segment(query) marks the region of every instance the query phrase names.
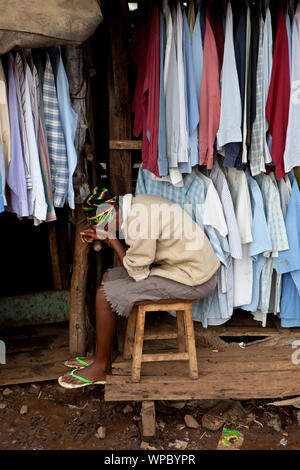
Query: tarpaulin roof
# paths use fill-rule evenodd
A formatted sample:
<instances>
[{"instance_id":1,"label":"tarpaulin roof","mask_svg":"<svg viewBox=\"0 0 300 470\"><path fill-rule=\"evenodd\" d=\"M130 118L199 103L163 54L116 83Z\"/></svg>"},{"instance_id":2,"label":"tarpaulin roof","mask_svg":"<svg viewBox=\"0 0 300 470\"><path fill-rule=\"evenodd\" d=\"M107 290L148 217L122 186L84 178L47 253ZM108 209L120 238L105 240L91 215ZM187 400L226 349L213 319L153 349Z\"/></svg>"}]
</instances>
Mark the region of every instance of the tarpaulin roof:
<instances>
[{"instance_id":1,"label":"tarpaulin roof","mask_svg":"<svg viewBox=\"0 0 300 470\"><path fill-rule=\"evenodd\" d=\"M0 0L0 54L4 54L10 50L16 48L47 47L60 44L80 44L89 38L103 19L100 7L97 0Z\"/></svg>"}]
</instances>

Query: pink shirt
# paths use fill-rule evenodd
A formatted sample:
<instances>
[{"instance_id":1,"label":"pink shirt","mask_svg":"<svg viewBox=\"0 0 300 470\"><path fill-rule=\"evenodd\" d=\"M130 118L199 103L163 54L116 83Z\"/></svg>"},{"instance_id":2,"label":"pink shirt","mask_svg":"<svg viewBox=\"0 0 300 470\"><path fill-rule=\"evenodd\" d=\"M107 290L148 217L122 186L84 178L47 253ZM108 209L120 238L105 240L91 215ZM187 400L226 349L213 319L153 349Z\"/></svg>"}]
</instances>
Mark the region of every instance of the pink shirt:
<instances>
[{"instance_id":1,"label":"pink shirt","mask_svg":"<svg viewBox=\"0 0 300 470\"><path fill-rule=\"evenodd\" d=\"M206 30L204 39L203 54L203 69L200 93L200 99L199 112L200 116L199 131L199 164L207 166L208 169L212 169L213 163L214 143L219 126L220 114L221 96L219 80L220 78L220 67L215 38L207 12L206 19Z\"/></svg>"}]
</instances>

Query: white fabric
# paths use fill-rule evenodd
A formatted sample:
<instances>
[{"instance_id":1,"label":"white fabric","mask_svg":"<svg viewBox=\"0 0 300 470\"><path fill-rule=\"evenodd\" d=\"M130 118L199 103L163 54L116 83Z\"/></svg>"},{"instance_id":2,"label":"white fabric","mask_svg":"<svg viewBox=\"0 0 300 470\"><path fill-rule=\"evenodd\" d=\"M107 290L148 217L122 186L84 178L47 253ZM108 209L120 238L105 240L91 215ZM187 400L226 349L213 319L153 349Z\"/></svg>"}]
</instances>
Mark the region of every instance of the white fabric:
<instances>
[{"instance_id":1,"label":"white fabric","mask_svg":"<svg viewBox=\"0 0 300 470\"><path fill-rule=\"evenodd\" d=\"M300 5L298 5L295 15L292 31L292 66L291 89L289 109L288 128L287 126L286 142L284 154L284 164L285 172L288 173L294 167L300 165L300 143L299 134L300 112L300 47L299 32L297 26L297 18L299 22L300 12Z\"/></svg>"},{"instance_id":2,"label":"white fabric","mask_svg":"<svg viewBox=\"0 0 300 470\"><path fill-rule=\"evenodd\" d=\"M232 257L238 259L242 259L242 248L240 236L238 227L231 195L229 189L224 173L217 162L216 162L210 174L210 177L212 180L220 198L222 204L228 230L228 241L230 249L230 253Z\"/></svg>"},{"instance_id":3,"label":"white fabric","mask_svg":"<svg viewBox=\"0 0 300 470\"><path fill-rule=\"evenodd\" d=\"M171 12L167 0L164 0L163 4L163 8L166 24L166 43L164 67L164 82L165 98L166 102L173 99L173 92L174 94L173 86L178 86L178 81L174 79L174 71L170 70L171 60L177 53L172 49L176 47L173 40L173 25ZM171 136L170 134L169 138L171 141L167 147L167 153L169 164L169 172L170 180L173 185L183 185L183 178L178 168L175 166L177 162L178 138L178 131L174 129ZM170 87L170 76L173 77L172 87ZM168 143L168 129L166 129L167 134L166 139ZM173 121L168 124L174 124Z\"/></svg>"},{"instance_id":4,"label":"white fabric","mask_svg":"<svg viewBox=\"0 0 300 470\"><path fill-rule=\"evenodd\" d=\"M247 180L245 173L234 168L224 168L234 207L242 245L242 259L233 259L234 283L234 307L238 307L242 305L247 305L251 303L252 297L253 271L253 262L249 255L250 244L253 240L252 233L252 216L251 203Z\"/></svg>"},{"instance_id":5,"label":"white fabric","mask_svg":"<svg viewBox=\"0 0 300 470\"><path fill-rule=\"evenodd\" d=\"M242 141L241 125L242 119L242 114L241 99L238 76L235 57L233 37L233 18L231 4L228 3L226 19L224 55L223 64L221 74L221 105L219 129L217 133L217 140L218 148L221 149L225 145L229 143L238 142Z\"/></svg>"},{"instance_id":6,"label":"white fabric","mask_svg":"<svg viewBox=\"0 0 300 470\"><path fill-rule=\"evenodd\" d=\"M246 56L245 79L245 83L244 104L243 127L243 143L242 148L243 146L242 157L242 163L247 163L247 158L248 160L247 153L248 151L246 141L247 143L247 98L248 78L248 74L250 54L251 31L250 9L248 5L247 9L246 26Z\"/></svg>"},{"instance_id":7,"label":"white fabric","mask_svg":"<svg viewBox=\"0 0 300 470\"><path fill-rule=\"evenodd\" d=\"M130 213L133 195L129 193L130 194L124 194L126 195L120 197L120 204L122 208L122 222L121 227L120 227L124 235L125 233L127 220Z\"/></svg>"},{"instance_id":8,"label":"white fabric","mask_svg":"<svg viewBox=\"0 0 300 470\"><path fill-rule=\"evenodd\" d=\"M187 122L187 115L185 93L184 69L183 56L183 22L181 6L179 2L177 4L177 13L176 17L177 23L176 33L177 67L178 74L179 96L178 95L179 103L179 121L180 125L179 132L178 161L179 162L188 162L188 145Z\"/></svg>"},{"instance_id":9,"label":"white fabric","mask_svg":"<svg viewBox=\"0 0 300 470\"><path fill-rule=\"evenodd\" d=\"M27 63L25 61L25 125L28 147L30 150L30 166L32 182L32 189L28 190L29 217L34 219L34 225L38 225L47 218L47 201L46 203L44 188L39 159L39 154L36 140L31 103L31 98L30 96L33 84L31 71Z\"/></svg>"},{"instance_id":10,"label":"white fabric","mask_svg":"<svg viewBox=\"0 0 300 470\"><path fill-rule=\"evenodd\" d=\"M211 226L215 228L223 238L228 235L228 229L223 210L223 207L218 194L211 179L197 171L198 176L204 179L207 185L207 190L203 214L203 222L204 226Z\"/></svg>"}]
</instances>

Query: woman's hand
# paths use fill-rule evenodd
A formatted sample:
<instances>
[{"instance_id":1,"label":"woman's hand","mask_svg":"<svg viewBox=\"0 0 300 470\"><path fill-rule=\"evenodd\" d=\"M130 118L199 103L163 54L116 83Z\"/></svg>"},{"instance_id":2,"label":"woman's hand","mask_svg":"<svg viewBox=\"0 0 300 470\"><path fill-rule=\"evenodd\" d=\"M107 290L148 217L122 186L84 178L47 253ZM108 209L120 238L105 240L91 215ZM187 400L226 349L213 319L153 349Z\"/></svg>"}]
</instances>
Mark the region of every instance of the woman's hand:
<instances>
[{"instance_id":1,"label":"woman's hand","mask_svg":"<svg viewBox=\"0 0 300 470\"><path fill-rule=\"evenodd\" d=\"M93 229L95 228L91 227L81 232L80 233L80 237L82 242L88 243L92 243L96 240L99 240L111 246L111 242L115 237L111 232L103 230L97 229Z\"/></svg>"},{"instance_id":2,"label":"woman's hand","mask_svg":"<svg viewBox=\"0 0 300 470\"><path fill-rule=\"evenodd\" d=\"M96 240L100 240L99 239L95 230L91 227L79 233L81 234L80 235L80 238L82 242L87 243L91 243Z\"/></svg>"}]
</instances>

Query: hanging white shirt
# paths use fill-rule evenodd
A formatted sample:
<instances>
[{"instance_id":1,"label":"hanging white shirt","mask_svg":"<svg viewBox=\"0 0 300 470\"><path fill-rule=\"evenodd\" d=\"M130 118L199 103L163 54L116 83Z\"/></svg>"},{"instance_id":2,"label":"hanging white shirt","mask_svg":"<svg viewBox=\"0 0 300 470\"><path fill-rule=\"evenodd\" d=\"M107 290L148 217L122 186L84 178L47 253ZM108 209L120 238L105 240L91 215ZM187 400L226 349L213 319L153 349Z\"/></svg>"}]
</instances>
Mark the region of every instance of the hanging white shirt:
<instances>
[{"instance_id":1,"label":"hanging white shirt","mask_svg":"<svg viewBox=\"0 0 300 470\"><path fill-rule=\"evenodd\" d=\"M244 105L243 126L243 143L242 148L243 146L242 157L242 163L247 163L248 158L247 153L248 155L247 140L247 111L248 111L247 107L248 99L247 93L248 85L248 74L250 54L251 34L251 28L250 9L248 5L247 9L246 24L246 56L245 79Z\"/></svg>"},{"instance_id":2,"label":"hanging white shirt","mask_svg":"<svg viewBox=\"0 0 300 470\"><path fill-rule=\"evenodd\" d=\"M237 70L235 57L233 35L233 18L231 4L228 3L226 18L225 37L224 53L223 64L221 74L221 107L219 128L217 134L217 142L219 150L222 150L222 147L229 143L242 142L242 134L241 130L242 116L241 97Z\"/></svg>"},{"instance_id":3,"label":"hanging white shirt","mask_svg":"<svg viewBox=\"0 0 300 470\"><path fill-rule=\"evenodd\" d=\"M284 154L284 168L286 173L290 172L293 167L300 165L300 141L299 137L300 117L300 48L299 31L297 26L297 22L300 22L300 5L298 5L294 19L292 31L292 66L291 89L289 109L288 128L287 126L286 142Z\"/></svg>"},{"instance_id":4,"label":"hanging white shirt","mask_svg":"<svg viewBox=\"0 0 300 470\"><path fill-rule=\"evenodd\" d=\"M32 180L32 189L28 189L29 217L34 219L34 224L38 225L47 218L47 203L45 197L44 188L40 165L38 148L36 140L31 103L31 99L30 95L33 84L32 74L27 63L25 62L24 70L25 74L25 128L29 151L31 176Z\"/></svg>"},{"instance_id":5,"label":"hanging white shirt","mask_svg":"<svg viewBox=\"0 0 300 470\"><path fill-rule=\"evenodd\" d=\"M179 162L188 162L188 143L187 120L187 115L185 93L184 67L183 58L183 20L181 7L180 2L177 3L176 26L176 40L177 60L178 82L179 94L178 98L179 102L179 125L180 123L179 132L178 161Z\"/></svg>"},{"instance_id":6,"label":"hanging white shirt","mask_svg":"<svg viewBox=\"0 0 300 470\"><path fill-rule=\"evenodd\" d=\"M250 244L253 240L252 233L252 218L251 201L246 176L244 172L233 168L224 168L234 207L242 245L242 259L233 259L234 283L234 307L238 307L242 305L247 305L251 303L252 297L253 273L253 262L249 255Z\"/></svg>"},{"instance_id":7,"label":"hanging white shirt","mask_svg":"<svg viewBox=\"0 0 300 470\"><path fill-rule=\"evenodd\" d=\"M179 142L179 134L178 130L179 114L171 111L174 107L174 99L177 99L177 91L178 81L175 76L176 64L176 55L173 26L171 11L166 0L163 3L163 8L166 24L166 44L164 64L164 84L166 107L166 147L169 166L169 174L170 180L173 185L183 185L183 179L178 167L177 155ZM168 114L174 114L171 116Z\"/></svg>"}]
</instances>

